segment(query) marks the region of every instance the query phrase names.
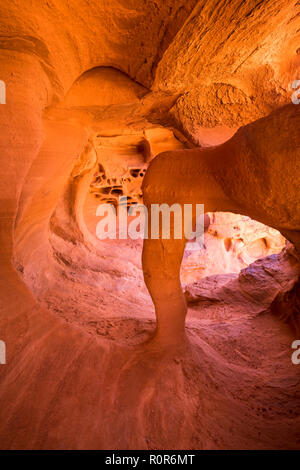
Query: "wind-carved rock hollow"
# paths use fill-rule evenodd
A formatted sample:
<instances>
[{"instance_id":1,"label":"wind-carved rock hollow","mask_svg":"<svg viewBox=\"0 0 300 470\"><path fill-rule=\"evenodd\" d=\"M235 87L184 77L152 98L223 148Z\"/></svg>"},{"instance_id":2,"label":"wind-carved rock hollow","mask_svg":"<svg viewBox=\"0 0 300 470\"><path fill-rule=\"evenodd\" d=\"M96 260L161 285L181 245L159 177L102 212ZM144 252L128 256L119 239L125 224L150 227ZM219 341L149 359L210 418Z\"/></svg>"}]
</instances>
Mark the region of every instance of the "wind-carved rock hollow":
<instances>
[{"instance_id":1,"label":"wind-carved rock hollow","mask_svg":"<svg viewBox=\"0 0 300 470\"><path fill-rule=\"evenodd\" d=\"M50 0L26 8L18 1L2 3L1 9L0 72L1 169L0 242L1 271L0 350L0 449L300 449L300 371L294 346L300 339L300 197L300 112L298 82L300 78L300 5L296 0L234 1L161 0L152 2L113 0L106 3ZM96 235L98 206L108 203L116 207L121 196L126 197L128 209L142 203L149 209L152 204L204 204L204 245L198 247L183 238L135 240L125 236L101 240ZM171 235L176 229L171 217ZM151 230L151 210L147 224Z\"/></svg>"}]
</instances>

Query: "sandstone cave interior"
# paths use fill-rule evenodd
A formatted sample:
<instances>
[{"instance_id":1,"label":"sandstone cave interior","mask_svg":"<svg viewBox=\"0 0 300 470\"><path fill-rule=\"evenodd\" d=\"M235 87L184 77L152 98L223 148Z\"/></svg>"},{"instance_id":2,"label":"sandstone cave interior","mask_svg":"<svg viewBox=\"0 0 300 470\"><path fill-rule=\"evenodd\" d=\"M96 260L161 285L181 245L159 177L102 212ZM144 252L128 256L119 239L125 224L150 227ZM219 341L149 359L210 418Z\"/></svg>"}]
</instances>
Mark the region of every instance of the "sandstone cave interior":
<instances>
[{"instance_id":1,"label":"sandstone cave interior","mask_svg":"<svg viewBox=\"0 0 300 470\"><path fill-rule=\"evenodd\" d=\"M300 339L300 90L300 3L296 0L37 0L1 2L0 29L0 81L5 86L0 108L1 130L1 218L1 275L0 340L5 346L5 361L0 359L0 449L213 449L300 449L300 366L291 360L294 342ZM117 205L120 197L127 197L127 211L136 204L204 203L204 244L196 249L184 240L98 239L97 235L97 208L103 204Z\"/></svg>"}]
</instances>

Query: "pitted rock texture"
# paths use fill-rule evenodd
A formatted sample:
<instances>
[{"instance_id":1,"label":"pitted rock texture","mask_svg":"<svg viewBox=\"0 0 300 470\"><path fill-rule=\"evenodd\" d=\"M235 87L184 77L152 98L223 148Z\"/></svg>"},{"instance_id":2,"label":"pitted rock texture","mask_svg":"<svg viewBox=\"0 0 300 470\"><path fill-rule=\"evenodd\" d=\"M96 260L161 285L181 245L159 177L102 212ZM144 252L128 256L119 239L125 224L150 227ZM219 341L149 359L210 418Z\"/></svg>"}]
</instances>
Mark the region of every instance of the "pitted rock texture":
<instances>
[{"instance_id":1,"label":"pitted rock texture","mask_svg":"<svg viewBox=\"0 0 300 470\"><path fill-rule=\"evenodd\" d=\"M180 149L185 148L184 143L177 139L173 131L162 127L150 127L142 132L112 136L97 134L94 139L94 144L98 159L98 166L90 186L90 191L95 197L99 198L99 202L112 204L117 207L120 197L127 197L127 207L143 202L142 195L142 182L147 168L150 162L160 150L171 149Z\"/></svg>"}]
</instances>

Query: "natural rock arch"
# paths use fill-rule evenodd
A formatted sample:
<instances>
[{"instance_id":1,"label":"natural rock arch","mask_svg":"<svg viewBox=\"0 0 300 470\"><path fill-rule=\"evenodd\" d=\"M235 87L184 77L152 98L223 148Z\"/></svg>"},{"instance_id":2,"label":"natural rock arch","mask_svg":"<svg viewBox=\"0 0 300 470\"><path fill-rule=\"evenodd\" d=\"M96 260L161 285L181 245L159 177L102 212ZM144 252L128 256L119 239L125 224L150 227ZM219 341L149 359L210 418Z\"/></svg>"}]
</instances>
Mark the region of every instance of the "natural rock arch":
<instances>
[{"instance_id":1,"label":"natural rock arch","mask_svg":"<svg viewBox=\"0 0 300 470\"><path fill-rule=\"evenodd\" d=\"M299 198L300 176L300 109L293 105L287 105L268 116L240 129L229 141L219 146L205 150L197 149L162 153L151 163L143 183L144 200L149 212L149 225L151 225L151 204L169 204L204 203L205 212L223 211L241 213L277 229L295 244L296 248L300 253L300 211ZM167 342L176 342L184 336L184 324L187 311L186 301L180 285L180 267L186 240L162 239L160 233L160 240L144 239L143 258L143 268L145 281L155 306L157 321L156 337ZM290 188L287 194L286 188Z\"/></svg>"}]
</instances>

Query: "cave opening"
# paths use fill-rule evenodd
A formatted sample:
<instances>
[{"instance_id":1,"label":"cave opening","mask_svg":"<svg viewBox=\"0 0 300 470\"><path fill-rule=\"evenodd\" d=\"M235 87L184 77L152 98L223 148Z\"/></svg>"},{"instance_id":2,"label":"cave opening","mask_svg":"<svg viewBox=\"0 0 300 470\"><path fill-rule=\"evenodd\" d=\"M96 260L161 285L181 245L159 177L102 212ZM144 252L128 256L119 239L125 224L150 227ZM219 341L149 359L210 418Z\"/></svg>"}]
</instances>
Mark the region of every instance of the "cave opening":
<instances>
[{"instance_id":1,"label":"cave opening","mask_svg":"<svg viewBox=\"0 0 300 470\"><path fill-rule=\"evenodd\" d=\"M286 239L281 235L279 231L254 220L248 217L237 214L217 212L215 213L207 213L205 217L204 244L196 249L194 244L187 243L185 249L181 269L181 280L183 285L195 282L202 278L215 275L236 274L258 260L274 254L278 254L286 247Z\"/></svg>"}]
</instances>

